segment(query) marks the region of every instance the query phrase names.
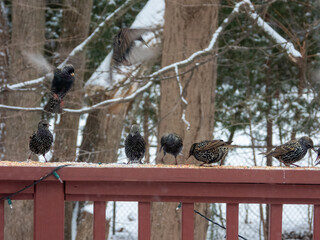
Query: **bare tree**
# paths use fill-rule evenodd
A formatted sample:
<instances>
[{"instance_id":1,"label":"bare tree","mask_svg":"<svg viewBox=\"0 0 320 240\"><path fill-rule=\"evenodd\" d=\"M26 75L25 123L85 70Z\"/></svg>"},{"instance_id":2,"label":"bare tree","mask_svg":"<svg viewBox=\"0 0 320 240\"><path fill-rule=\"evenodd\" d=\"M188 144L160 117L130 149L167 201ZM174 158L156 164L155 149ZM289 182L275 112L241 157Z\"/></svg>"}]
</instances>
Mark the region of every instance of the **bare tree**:
<instances>
[{"instance_id":1,"label":"bare tree","mask_svg":"<svg viewBox=\"0 0 320 240\"><path fill-rule=\"evenodd\" d=\"M179 84L175 81L169 81L161 82L159 140L162 135L167 132L175 132L181 136L184 140L183 156L178 156L178 163L183 165L188 156L188 152L192 143L202 140L212 139L214 119L214 109L216 78L216 59L214 51L211 56L207 56L208 62L204 64L190 73L181 76L181 84L184 89L183 95L187 101L187 105L181 100L179 92ZM166 1L163 51L162 54L162 65L165 66L186 58L197 50L202 49L208 45L213 34L217 27L218 13L218 1L200 1L186 0L180 3L170 1ZM180 213L176 211L177 203L154 203L152 207L152 239L179 239ZM206 239L207 222L200 218L195 217L195 239ZM203 214L207 214L208 210L208 204L196 204L195 208ZM187 126L181 118L185 109L185 119L190 123L190 131L186 130ZM171 156L166 156L165 162L173 165L174 161ZM187 67L180 70L186 71Z\"/></svg>"}]
</instances>

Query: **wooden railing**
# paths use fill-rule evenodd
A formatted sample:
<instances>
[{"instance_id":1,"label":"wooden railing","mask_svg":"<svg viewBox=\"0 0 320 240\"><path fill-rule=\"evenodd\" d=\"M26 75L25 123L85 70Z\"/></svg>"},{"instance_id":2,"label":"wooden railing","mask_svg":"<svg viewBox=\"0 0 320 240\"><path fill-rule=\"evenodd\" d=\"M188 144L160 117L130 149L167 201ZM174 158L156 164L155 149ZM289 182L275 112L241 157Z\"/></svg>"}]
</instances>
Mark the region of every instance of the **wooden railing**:
<instances>
[{"instance_id":1,"label":"wooden railing","mask_svg":"<svg viewBox=\"0 0 320 240\"><path fill-rule=\"evenodd\" d=\"M239 203L266 203L270 205L269 240L281 240L282 228L282 204L314 204L314 216L313 239L320 239L320 171L316 168L249 168L215 167L211 168L189 167L166 167L142 166L136 167L120 166L106 167L102 165L98 167L65 167L58 172L64 182L61 184L56 178L52 176L21 193L13 197L13 199L34 199L34 240L64 239L64 201L94 201L94 224L93 231L95 240L105 239L105 201L139 201L139 207L138 230L139 240L151 239L150 202L182 202L182 227L181 234L183 240L193 240L194 222L194 202L221 203L227 203L227 240L238 239L238 213ZM6 196L39 179L55 168L53 167L0 166L0 197ZM0 240L4 239L4 201L0 201Z\"/></svg>"}]
</instances>

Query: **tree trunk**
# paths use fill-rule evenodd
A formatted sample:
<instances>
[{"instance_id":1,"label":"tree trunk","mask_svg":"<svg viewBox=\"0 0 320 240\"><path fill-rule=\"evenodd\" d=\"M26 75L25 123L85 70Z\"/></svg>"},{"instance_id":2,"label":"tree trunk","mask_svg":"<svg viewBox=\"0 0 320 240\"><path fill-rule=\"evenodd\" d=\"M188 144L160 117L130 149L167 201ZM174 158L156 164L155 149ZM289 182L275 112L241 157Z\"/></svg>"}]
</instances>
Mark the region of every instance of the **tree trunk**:
<instances>
[{"instance_id":1,"label":"tree trunk","mask_svg":"<svg viewBox=\"0 0 320 240\"><path fill-rule=\"evenodd\" d=\"M62 27L61 40L59 49L60 55L60 59L62 62L65 58L72 50L75 47L88 37L89 31L89 27L91 16L91 12L93 0L81 1L83 0L64 0L63 4ZM79 123L79 115L63 114L60 117L60 121L55 123L55 131L56 135L55 139L53 161L74 161L76 156L77 139ZM71 58L67 64L73 64L75 71L75 82L71 90L65 97L65 107L74 108L80 108L82 105L83 90L82 92L86 55L84 51ZM65 205L65 240L71 239L71 222L74 203L68 201Z\"/></svg>"},{"instance_id":2,"label":"tree trunk","mask_svg":"<svg viewBox=\"0 0 320 240\"><path fill-rule=\"evenodd\" d=\"M167 132L175 132L184 139L183 156L178 156L178 164L184 164L187 157L191 144L195 142L212 138L214 123L214 108L216 81L216 70L217 72L216 59L213 55L206 58L210 61L197 68L194 72L186 74L180 77L183 88L188 85L184 95L189 104L184 106L179 95L179 88L177 83L174 79L170 81L161 82L160 116L159 135L158 142L162 135ZM193 52L207 47L211 39L213 33L217 27L219 1L202 1L186 0L181 3L170 1L166 1L163 51L162 58L162 65L164 66L189 57ZM180 211L176 211L177 203L154 203L152 206L152 239L180 239ZM205 239L207 230L208 222L199 216L195 216L195 225L194 238L198 240ZM208 204L195 204L195 208L203 214L208 215ZM186 111L186 119L190 122L191 126L190 131L186 131L186 125L181 118L184 107ZM173 164L175 159L167 154L164 160L167 163ZM192 158L190 158L188 164L199 164ZM180 73L186 70L186 68L179 70ZM160 157L156 159L159 161Z\"/></svg>"},{"instance_id":3,"label":"tree trunk","mask_svg":"<svg viewBox=\"0 0 320 240\"><path fill-rule=\"evenodd\" d=\"M80 0L64 0L63 5L62 28L60 47L59 51L61 58L61 62L70 53L72 49L78 45L88 37L91 12L93 0L84 1ZM62 114L59 122L55 126L56 139L55 140L53 161L74 161L76 154L76 148L79 119L79 115L66 114ZM65 96L65 107L74 108L79 108L82 106L83 86L83 80L85 65L85 51L79 53L67 62L73 64L75 69L75 82L70 92Z\"/></svg>"},{"instance_id":4,"label":"tree trunk","mask_svg":"<svg viewBox=\"0 0 320 240\"><path fill-rule=\"evenodd\" d=\"M0 88L8 82L9 74L9 44L10 38L8 30L9 30L9 26L7 18L5 6L3 1L1 1L0 4L0 47L1 45L0 52L1 52L0 59ZM0 112L0 154L1 152L0 159L4 158L3 157L4 150L4 129L6 114L6 110L1 109ZM6 94L0 94L0 103L4 104L4 101Z\"/></svg>"},{"instance_id":5,"label":"tree trunk","mask_svg":"<svg viewBox=\"0 0 320 240\"><path fill-rule=\"evenodd\" d=\"M33 79L39 76L36 70L29 66L23 56L23 52L42 53L45 37L45 0L12 0L12 36L10 52L10 72L8 82L11 84ZM4 158L7 160L22 161L26 160L29 152L28 145L29 137L37 127L40 117L39 113L22 111L24 112L17 112L7 113L5 124L5 154ZM10 210L6 205L5 212L5 239L33 239L33 201L13 201L14 210ZM31 90L20 92L7 92L5 98L5 104L26 107L34 107L39 106L42 98L41 93Z\"/></svg>"}]
</instances>

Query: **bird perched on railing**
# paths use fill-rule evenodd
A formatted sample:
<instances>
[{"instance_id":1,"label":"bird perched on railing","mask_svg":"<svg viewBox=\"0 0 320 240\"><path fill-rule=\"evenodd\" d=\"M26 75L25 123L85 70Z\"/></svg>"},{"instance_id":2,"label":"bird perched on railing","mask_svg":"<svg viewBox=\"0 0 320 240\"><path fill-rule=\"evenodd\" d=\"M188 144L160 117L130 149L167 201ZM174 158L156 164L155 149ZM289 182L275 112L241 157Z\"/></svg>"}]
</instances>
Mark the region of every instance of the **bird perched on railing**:
<instances>
[{"instance_id":1,"label":"bird perched on railing","mask_svg":"<svg viewBox=\"0 0 320 240\"><path fill-rule=\"evenodd\" d=\"M165 155L166 155L167 152L175 157L175 163L177 166L177 157L180 153L183 147L183 143L181 137L174 133L170 133L163 135L160 141L161 146L159 151L160 153L163 148L164 155L160 161L162 162Z\"/></svg>"},{"instance_id":2,"label":"bird perched on railing","mask_svg":"<svg viewBox=\"0 0 320 240\"><path fill-rule=\"evenodd\" d=\"M52 133L48 129L50 125L49 124L47 120L41 120L38 124L38 131L34 132L32 136L30 136L29 147L31 151L31 152L28 159L30 159L32 154L40 154L44 156L46 163L47 161L45 155L50 149L53 142L53 137Z\"/></svg>"},{"instance_id":3,"label":"bird perched on railing","mask_svg":"<svg viewBox=\"0 0 320 240\"><path fill-rule=\"evenodd\" d=\"M130 132L125 141L125 153L128 159L129 159L128 163L131 162L137 162L142 163L141 161L145 154L146 146L146 144L143 137L142 137L140 133L139 126L137 125L132 125Z\"/></svg>"},{"instance_id":4,"label":"bird perched on railing","mask_svg":"<svg viewBox=\"0 0 320 240\"><path fill-rule=\"evenodd\" d=\"M148 32L155 31L155 29L140 29L122 28L116 36L115 36L113 44L113 54L112 58L116 66L122 64L127 66L145 61L147 61L155 55L156 55L156 51L143 51L143 47L135 48L135 41L140 41L148 47L147 43L146 43L142 37L143 34Z\"/></svg>"},{"instance_id":5,"label":"bird perched on railing","mask_svg":"<svg viewBox=\"0 0 320 240\"><path fill-rule=\"evenodd\" d=\"M188 160L191 156L194 156L198 161L202 161L203 162L200 166L207 164L215 163L220 161L220 165L221 165L221 161L227 156L229 150L237 146L235 145L231 145L232 142L225 142L222 140L208 140L192 144L191 148L190 148Z\"/></svg>"},{"instance_id":6,"label":"bird perched on railing","mask_svg":"<svg viewBox=\"0 0 320 240\"><path fill-rule=\"evenodd\" d=\"M51 97L46 105L45 104L44 110L51 113L61 113L64 105L64 103L63 99L68 92L71 88L75 80L74 73L74 67L70 64L71 65L66 65L62 70L57 68L54 72L54 77L52 81L51 90L52 97Z\"/></svg>"},{"instance_id":7,"label":"bird perched on railing","mask_svg":"<svg viewBox=\"0 0 320 240\"><path fill-rule=\"evenodd\" d=\"M296 140L292 140L283 144L268 152L259 153L265 155L266 157L271 156L277 159L285 164L285 166L291 166L289 165L299 166L295 164L294 163L302 159L306 154L308 149L311 149L315 151L314 148L312 139L306 136L305 136Z\"/></svg>"}]
</instances>

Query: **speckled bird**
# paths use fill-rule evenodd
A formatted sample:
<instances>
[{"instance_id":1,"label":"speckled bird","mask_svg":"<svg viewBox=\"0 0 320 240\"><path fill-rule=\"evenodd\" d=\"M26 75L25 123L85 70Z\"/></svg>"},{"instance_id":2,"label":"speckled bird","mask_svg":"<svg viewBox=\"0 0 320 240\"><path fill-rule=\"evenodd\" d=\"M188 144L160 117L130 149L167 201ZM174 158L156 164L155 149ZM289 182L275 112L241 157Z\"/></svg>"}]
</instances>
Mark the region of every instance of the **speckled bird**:
<instances>
[{"instance_id":1,"label":"speckled bird","mask_svg":"<svg viewBox=\"0 0 320 240\"><path fill-rule=\"evenodd\" d=\"M40 154L44 156L46 163L47 161L45 155L50 149L53 142L53 136L51 132L49 130L49 125L48 121L44 120L41 120L38 124L38 129L31 137L30 135L29 147L31 151L31 152L28 159L30 159L32 154Z\"/></svg>"},{"instance_id":2,"label":"speckled bird","mask_svg":"<svg viewBox=\"0 0 320 240\"><path fill-rule=\"evenodd\" d=\"M74 67L70 64L65 66L62 70L57 68L54 72L54 77L52 81L51 90L52 97L50 98L48 102L44 108L45 111L52 113L61 113L64 105L63 99L71 88L75 80L74 73Z\"/></svg>"},{"instance_id":3,"label":"speckled bird","mask_svg":"<svg viewBox=\"0 0 320 240\"><path fill-rule=\"evenodd\" d=\"M202 161L203 162L200 166L213 163L220 162L220 166L222 162L222 161L227 155L229 150L236 146L235 145L231 145L232 142L225 142L222 140L207 140L198 143L194 143L191 147L189 153L189 157L194 156L198 161Z\"/></svg>"},{"instance_id":4,"label":"speckled bird","mask_svg":"<svg viewBox=\"0 0 320 240\"><path fill-rule=\"evenodd\" d=\"M122 28L116 36L115 35L113 46L113 55L112 57L116 65L122 64L128 66L133 64L136 62L135 59L142 59L140 55L139 57L140 54L132 52L132 49L135 44L135 41L140 41L146 45L147 46L148 46L146 42L143 40L142 35L143 34L149 31L151 31L151 29L140 29Z\"/></svg>"},{"instance_id":5,"label":"speckled bird","mask_svg":"<svg viewBox=\"0 0 320 240\"><path fill-rule=\"evenodd\" d=\"M163 135L160 141L161 146L159 152L163 149L164 154L161 160L162 162L164 157L165 156L167 152L175 157L175 163L177 166L177 157L180 153L183 147L183 142L181 137L174 133L170 133Z\"/></svg>"},{"instance_id":6,"label":"speckled bird","mask_svg":"<svg viewBox=\"0 0 320 240\"><path fill-rule=\"evenodd\" d=\"M265 155L266 157L271 156L277 159L281 162L285 164L285 166L291 166L289 165L299 166L295 164L294 163L302 159L306 154L308 149L313 149L315 152L312 139L306 136L305 136L295 140L293 140L285 143L268 152L259 153Z\"/></svg>"},{"instance_id":7,"label":"speckled bird","mask_svg":"<svg viewBox=\"0 0 320 240\"><path fill-rule=\"evenodd\" d=\"M317 154L317 157L315 161L314 166L318 165L320 162L320 148L318 148L317 152L316 150Z\"/></svg>"},{"instance_id":8,"label":"speckled bird","mask_svg":"<svg viewBox=\"0 0 320 240\"><path fill-rule=\"evenodd\" d=\"M138 125L132 125L130 132L125 141L125 153L128 159L128 163L133 162L137 162L142 163L141 161L145 154L146 146L144 139L140 134L140 130Z\"/></svg>"}]
</instances>

